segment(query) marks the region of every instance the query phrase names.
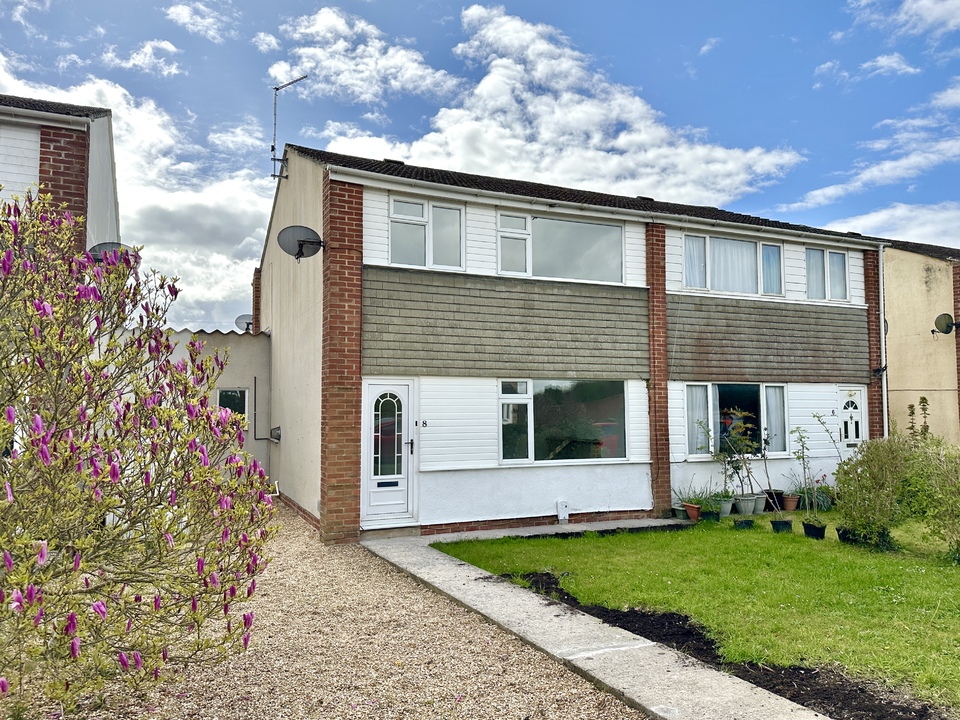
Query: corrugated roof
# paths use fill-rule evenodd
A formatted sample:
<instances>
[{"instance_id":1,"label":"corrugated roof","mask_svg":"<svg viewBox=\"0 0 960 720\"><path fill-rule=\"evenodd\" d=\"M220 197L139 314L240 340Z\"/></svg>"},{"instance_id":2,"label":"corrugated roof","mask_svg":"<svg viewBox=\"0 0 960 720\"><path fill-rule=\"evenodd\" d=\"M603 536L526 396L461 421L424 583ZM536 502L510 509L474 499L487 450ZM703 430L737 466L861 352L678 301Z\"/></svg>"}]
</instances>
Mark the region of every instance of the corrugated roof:
<instances>
[{"instance_id":1,"label":"corrugated roof","mask_svg":"<svg viewBox=\"0 0 960 720\"><path fill-rule=\"evenodd\" d=\"M83 106L45 100L0 94L0 107L7 107L38 112L42 112L61 115L94 119L111 115L111 110L97 107Z\"/></svg>"},{"instance_id":2,"label":"corrugated roof","mask_svg":"<svg viewBox=\"0 0 960 720\"><path fill-rule=\"evenodd\" d=\"M507 194L552 201L628 210L655 215L669 215L801 233L809 233L840 239L873 242L889 242L885 239L794 224L732 212L713 207L681 204L658 201L648 197L622 196L525 181L500 178L416 166L393 160L375 160L314 149L288 143L287 149L323 164L393 177L443 185L457 188Z\"/></svg>"}]
</instances>

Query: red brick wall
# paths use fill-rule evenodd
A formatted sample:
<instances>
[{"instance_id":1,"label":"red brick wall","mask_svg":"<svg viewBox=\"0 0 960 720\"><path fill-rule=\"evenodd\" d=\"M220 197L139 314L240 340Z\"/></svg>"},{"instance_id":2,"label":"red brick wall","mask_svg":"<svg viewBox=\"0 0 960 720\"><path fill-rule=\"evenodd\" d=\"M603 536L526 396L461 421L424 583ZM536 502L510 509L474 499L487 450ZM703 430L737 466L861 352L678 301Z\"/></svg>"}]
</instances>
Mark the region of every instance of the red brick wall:
<instances>
[{"instance_id":1,"label":"red brick wall","mask_svg":"<svg viewBox=\"0 0 960 720\"><path fill-rule=\"evenodd\" d=\"M667 390L668 371L667 360L667 327L665 253L665 225L651 223L646 225L646 271L649 290L649 318L650 376L648 389L649 401L652 488L655 514L662 515L668 513L672 505L669 444L669 428Z\"/></svg>"},{"instance_id":2,"label":"red brick wall","mask_svg":"<svg viewBox=\"0 0 960 720\"><path fill-rule=\"evenodd\" d=\"M326 244L323 257L321 460L320 497L320 524L325 542L349 542L359 538L361 435L361 282L362 260L362 186L330 180L325 172L323 183L323 238Z\"/></svg>"},{"instance_id":3,"label":"red brick wall","mask_svg":"<svg viewBox=\"0 0 960 720\"><path fill-rule=\"evenodd\" d=\"M865 250L864 255L865 292L867 304L867 323L869 358L870 371L881 367L881 334L883 330L880 315L880 275L878 250ZM882 379L878 376L873 376L867 388L867 399L869 419L869 438L884 437Z\"/></svg>"},{"instance_id":4,"label":"red brick wall","mask_svg":"<svg viewBox=\"0 0 960 720\"><path fill-rule=\"evenodd\" d=\"M87 216L87 200L89 153L89 134L84 130L79 130L42 126L40 130L40 147L39 180L43 192L51 194L55 204L65 203L68 211L77 216ZM78 250L84 250L86 246L85 237L78 239Z\"/></svg>"},{"instance_id":5,"label":"red brick wall","mask_svg":"<svg viewBox=\"0 0 960 720\"><path fill-rule=\"evenodd\" d=\"M262 271L261 267L256 267L254 271L252 283L252 311L253 319L251 329L252 334L259 334L261 330L260 314L261 312L261 295Z\"/></svg>"}]
</instances>

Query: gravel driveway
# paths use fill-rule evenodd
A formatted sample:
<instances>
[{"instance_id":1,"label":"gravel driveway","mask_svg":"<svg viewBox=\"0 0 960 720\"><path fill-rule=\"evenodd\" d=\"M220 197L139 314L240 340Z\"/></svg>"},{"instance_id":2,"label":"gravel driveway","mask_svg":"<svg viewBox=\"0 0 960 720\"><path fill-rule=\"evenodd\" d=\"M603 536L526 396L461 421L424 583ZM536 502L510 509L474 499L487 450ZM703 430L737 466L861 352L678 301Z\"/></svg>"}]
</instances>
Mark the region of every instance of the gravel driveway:
<instances>
[{"instance_id":1,"label":"gravel driveway","mask_svg":"<svg viewBox=\"0 0 960 720\"><path fill-rule=\"evenodd\" d=\"M269 547L273 558L248 609L256 611L255 630L248 652L219 666L190 670L182 682L163 686L139 701L128 700L120 708L114 695L109 711L86 712L83 718L174 718L266 720L348 718L434 718L598 720L645 717L472 612L428 590L357 545L328 547L321 544L318 533L282 503L279 508L280 533Z\"/></svg>"}]
</instances>

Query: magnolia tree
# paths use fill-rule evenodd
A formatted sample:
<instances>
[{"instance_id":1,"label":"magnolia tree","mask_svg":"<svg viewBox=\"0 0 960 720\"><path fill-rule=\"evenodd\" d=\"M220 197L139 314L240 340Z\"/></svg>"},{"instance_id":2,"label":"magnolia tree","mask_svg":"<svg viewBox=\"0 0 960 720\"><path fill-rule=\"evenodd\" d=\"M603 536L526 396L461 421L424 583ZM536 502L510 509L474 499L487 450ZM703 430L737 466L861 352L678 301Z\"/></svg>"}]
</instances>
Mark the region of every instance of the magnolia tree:
<instances>
[{"instance_id":1,"label":"magnolia tree","mask_svg":"<svg viewBox=\"0 0 960 720\"><path fill-rule=\"evenodd\" d=\"M142 273L138 252L117 250L94 257L76 250L81 224L68 213L54 209L46 196L22 201L0 207L0 421L0 677L0 711L18 712L44 698L70 706L117 674L134 683L160 679L193 663L205 663L248 645L254 617L243 610L265 565L262 551L269 537L272 508L260 464L243 451L242 418L212 404L209 397L226 359L205 353L195 337L184 360L172 360L174 346L164 328L166 312L178 293L174 283L155 273Z\"/></svg>"}]
</instances>

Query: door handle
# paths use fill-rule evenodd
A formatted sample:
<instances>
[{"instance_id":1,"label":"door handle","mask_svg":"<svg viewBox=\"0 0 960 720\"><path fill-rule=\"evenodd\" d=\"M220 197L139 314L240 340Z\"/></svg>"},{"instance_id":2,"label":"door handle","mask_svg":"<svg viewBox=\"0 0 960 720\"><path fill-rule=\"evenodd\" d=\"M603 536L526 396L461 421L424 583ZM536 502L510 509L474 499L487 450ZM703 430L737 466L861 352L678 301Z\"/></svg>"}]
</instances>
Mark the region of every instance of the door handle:
<instances>
[{"instance_id":1,"label":"door handle","mask_svg":"<svg viewBox=\"0 0 960 720\"><path fill-rule=\"evenodd\" d=\"M412 455L414 451L414 441L415 440L411 439L410 440L405 443L405 444L409 445L410 449L410 455Z\"/></svg>"}]
</instances>

